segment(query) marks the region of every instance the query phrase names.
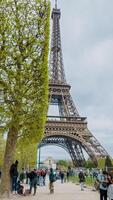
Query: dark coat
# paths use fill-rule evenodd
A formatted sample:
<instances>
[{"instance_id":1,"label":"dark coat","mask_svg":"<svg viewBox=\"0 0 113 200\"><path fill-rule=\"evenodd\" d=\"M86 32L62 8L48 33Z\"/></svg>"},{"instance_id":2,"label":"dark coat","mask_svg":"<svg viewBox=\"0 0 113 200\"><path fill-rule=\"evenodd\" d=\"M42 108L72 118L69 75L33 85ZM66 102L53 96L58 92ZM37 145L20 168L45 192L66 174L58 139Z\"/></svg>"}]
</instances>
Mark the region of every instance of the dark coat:
<instances>
[{"instance_id":1,"label":"dark coat","mask_svg":"<svg viewBox=\"0 0 113 200\"><path fill-rule=\"evenodd\" d=\"M18 177L17 165L16 164L12 164L10 168L10 173L11 179L13 176Z\"/></svg>"},{"instance_id":2,"label":"dark coat","mask_svg":"<svg viewBox=\"0 0 113 200\"><path fill-rule=\"evenodd\" d=\"M83 172L80 172L79 175L79 182L85 182L85 177Z\"/></svg>"}]
</instances>

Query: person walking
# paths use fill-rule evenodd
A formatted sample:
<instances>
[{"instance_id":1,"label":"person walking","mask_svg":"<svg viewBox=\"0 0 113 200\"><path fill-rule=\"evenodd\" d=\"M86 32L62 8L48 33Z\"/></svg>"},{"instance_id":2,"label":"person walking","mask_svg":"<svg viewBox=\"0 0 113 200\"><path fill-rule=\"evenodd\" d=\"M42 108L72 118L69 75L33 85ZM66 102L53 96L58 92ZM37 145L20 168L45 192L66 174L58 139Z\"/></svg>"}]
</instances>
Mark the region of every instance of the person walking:
<instances>
[{"instance_id":1,"label":"person walking","mask_svg":"<svg viewBox=\"0 0 113 200\"><path fill-rule=\"evenodd\" d=\"M108 182L109 185L108 186L107 195L109 199L109 200L113 200L113 179L112 175L108 175L108 180L109 184Z\"/></svg>"},{"instance_id":2,"label":"person walking","mask_svg":"<svg viewBox=\"0 0 113 200\"><path fill-rule=\"evenodd\" d=\"M46 172L47 174L46 170L43 170L43 186L45 186L46 178Z\"/></svg>"},{"instance_id":3,"label":"person walking","mask_svg":"<svg viewBox=\"0 0 113 200\"><path fill-rule=\"evenodd\" d=\"M64 183L64 172L62 170L60 173L61 181L61 183Z\"/></svg>"},{"instance_id":4,"label":"person walking","mask_svg":"<svg viewBox=\"0 0 113 200\"><path fill-rule=\"evenodd\" d=\"M79 175L78 173L79 179L81 190L82 192L84 189L85 176L82 170L80 170Z\"/></svg>"},{"instance_id":5,"label":"person walking","mask_svg":"<svg viewBox=\"0 0 113 200\"><path fill-rule=\"evenodd\" d=\"M64 183L66 183L67 178L66 174L67 175L66 171L64 171Z\"/></svg>"},{"instance_id":6,"label":"person walking","mask_svg":"<svg viewBox=\"0 0 113 200\"><path fill-rule=\"evenodd\" d=\"M11 190L13 193L14 191L16 195L17 192L17 187L16 189L17 184L18 172L17 168L18 166L18 162L16 159L15 163L12 164L10 168L10 172L11 184Z\"/></svg>"},{"instance_id":7,"label":"person walking","mask_svg":"<svg viewBox=\"0 0 113 200\"><path fill-rule=\"evenodd\" d=\"M67 182L69 182L69 170L67 170L67 175L66 173L67 177Z\"/></svg>"},{"instance_id":8,"label":"person walking","mask_svg":"<svg viewBox=\"0 0 113 200\"><path fill-rule=\"evenodd\" d=\"M100 173L97 178L98 178L98 180L100 183L99 187L100 195L100 200L107 200L107 191L108 181L107 177L108 179L107 175L108 175L106 171L103 171L101 175Z\"/></svg>"},{"instance_id":9,"label":"person walking","mask_svg":"<svg viewBox=\"0 0 113 200\"><path fill-rule=\"evenodd\" d=\"M52 168L50 168L49 181L49 187L51 195L53 192L54 194L54 188L55 176L54 172Z\"/></svg>"},{"instance_id":10,"label":"person walking","mask_svg":"<svg viewBox=\"0 0 113 200\"><path fill-rule=\"evenodd\" d=\"M30 172L28 176L30 180L30 193L29 191L30 195L32 192L32 188L34 188L34 192L33 195L37 194L36 193L37 185L37 176L38 178L37 174L37 170L35 168L34 170Z\"/></svg>"},{"instance_id":11,"label":"person walking","mask_svg":"<svg viewBox=\"0 0 113 200\"><path fill-rule=\"evenodd\" d=\"M42 186L43 186L43 171L44 170L40 169L39 174L39 185Z\"/></svg>"}]
</instances>

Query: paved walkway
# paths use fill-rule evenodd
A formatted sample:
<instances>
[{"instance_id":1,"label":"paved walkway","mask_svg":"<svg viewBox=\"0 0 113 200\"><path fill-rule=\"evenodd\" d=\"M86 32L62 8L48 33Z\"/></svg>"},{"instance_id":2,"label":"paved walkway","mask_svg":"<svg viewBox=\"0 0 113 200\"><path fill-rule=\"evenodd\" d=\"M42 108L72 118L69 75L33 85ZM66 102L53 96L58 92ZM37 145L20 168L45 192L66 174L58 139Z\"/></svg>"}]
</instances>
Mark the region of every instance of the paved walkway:
<instances>
[{"instance_id":1,"label":"paved walkway","mask_svg":"<svg viewBox=\"0 0 113 200\"><path fill-rule=\"evenodd\" d=\"M99 196L98 192L92 191L92 188L85 188L84 191L82 191L80 190L80 186L73 183L67 183L61 184L60 182L56 182L55 185L55 193L53 194L49 194L49 192L48 185L44 187L39 187L37 188L37 192L36 196L31 195L29 196L22 197L17 195L13 195L12 198L12 199L29 200L99 200Z\"/></svg>"}]
</instances>

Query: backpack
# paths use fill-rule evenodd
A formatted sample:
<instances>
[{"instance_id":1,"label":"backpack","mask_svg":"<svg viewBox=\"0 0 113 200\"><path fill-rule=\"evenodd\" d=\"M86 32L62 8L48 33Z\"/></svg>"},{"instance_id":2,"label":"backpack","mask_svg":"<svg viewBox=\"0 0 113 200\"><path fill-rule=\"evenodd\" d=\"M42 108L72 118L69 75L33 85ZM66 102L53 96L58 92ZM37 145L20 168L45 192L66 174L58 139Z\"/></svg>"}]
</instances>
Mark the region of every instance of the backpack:
<instances>
[{"instance_id":1,"label":"backpack","mask_svg":"<svg viewBox=\"0 0 113 200\"><path fill-rule=\"evenodd\" d=\"M53 174L53 182L57 181L56 180L56 176L57 175Z\"/></svg>"},{"instance_id":2,"label":"backpack","mask_svg":"<svg viewBox=\"0 0 113 200\"><path fill-rule=\"evenodd\" d=\"M40 174L42 175L40 176L45 176L45 171L43 169Z\"/></svg>"},{"instance_id":3,"label":"backpack","mask_svg":"<svg viewBox=\"0 0 113 200\"><path fill-rule=\"evenodd\" d=\"M34 178L34 174L35 173L31 172L29 174L28 172L28 177L30 180Z\"/></svg>"},{"instance_id":4,"label":"backpack","mask_svg":"<svg viewBox=\"0 0 113 200\"><path fill-rule=\"evenodd\" d=\"M56 180L56 175L52 173L51 172L49 178L50 182L55 182Z\"/></svg>"}]
</instances>

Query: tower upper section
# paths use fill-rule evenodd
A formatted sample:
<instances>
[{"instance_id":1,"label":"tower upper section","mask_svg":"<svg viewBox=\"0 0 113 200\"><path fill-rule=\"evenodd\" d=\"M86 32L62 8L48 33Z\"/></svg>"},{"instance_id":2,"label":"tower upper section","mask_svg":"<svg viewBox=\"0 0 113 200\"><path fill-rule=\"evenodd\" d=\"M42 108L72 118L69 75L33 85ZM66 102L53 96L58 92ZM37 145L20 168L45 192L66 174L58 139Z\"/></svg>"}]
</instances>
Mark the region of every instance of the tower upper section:
<instances>
[{"instance_id":1,"label":"tower upper section","mask_svg":"<svg viewBox=\"0 0 113 200\"><path fill-rule=\"evenodd\" d=\"M52 25L52 29L51 44L50 54L49 71L49 79L50 83L55 84L66 84L65 72L64 71L63 61L62 50L61 43L60 26L60 20L61 14L60 9L57 9L57 3L56 1L55 8L53 8L52 15L51 15L53 23Z\"/></svg>"}]
</instances>

